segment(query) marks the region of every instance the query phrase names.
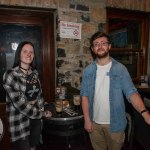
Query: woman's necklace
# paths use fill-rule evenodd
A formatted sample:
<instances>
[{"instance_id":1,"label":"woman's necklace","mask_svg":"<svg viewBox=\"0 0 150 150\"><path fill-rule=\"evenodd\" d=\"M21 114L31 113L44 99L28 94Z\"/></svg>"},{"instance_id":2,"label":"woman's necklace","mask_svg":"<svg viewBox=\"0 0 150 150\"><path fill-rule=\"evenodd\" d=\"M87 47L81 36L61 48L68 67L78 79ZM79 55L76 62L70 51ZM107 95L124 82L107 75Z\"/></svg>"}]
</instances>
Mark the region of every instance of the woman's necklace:
<instances>
[{"instance_id":1,"label":"woman's necklace","mask_svg":"<svg viewBox=\"0 0 150 150\"><path fill-rule=\"evenodd\" d=\"M28 73L30 69L31 68L26 69L20 66L20 69L24 70L24 72L25 70L27 75Z\"/></svg>"}]
</instances>

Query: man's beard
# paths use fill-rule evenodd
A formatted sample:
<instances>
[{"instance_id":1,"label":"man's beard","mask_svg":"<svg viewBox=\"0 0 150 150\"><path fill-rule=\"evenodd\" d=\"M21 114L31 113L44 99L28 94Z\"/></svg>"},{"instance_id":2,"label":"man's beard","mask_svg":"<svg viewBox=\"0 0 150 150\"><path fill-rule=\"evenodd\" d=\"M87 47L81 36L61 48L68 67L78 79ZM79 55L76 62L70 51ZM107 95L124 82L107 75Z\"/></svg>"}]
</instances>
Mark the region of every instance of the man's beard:
<instances>
[{"instance_id":1,"label":"man's beard","mask_svg":"<svg viewBox=\"0 0 150 150\"><path fill-rule=\"evenodd\" d=\"M109 55L109 51L104 51L104 53L100 54L97 53L96 56L98 58L104 58L108 56Z\"/></svg>"}]
</instances>

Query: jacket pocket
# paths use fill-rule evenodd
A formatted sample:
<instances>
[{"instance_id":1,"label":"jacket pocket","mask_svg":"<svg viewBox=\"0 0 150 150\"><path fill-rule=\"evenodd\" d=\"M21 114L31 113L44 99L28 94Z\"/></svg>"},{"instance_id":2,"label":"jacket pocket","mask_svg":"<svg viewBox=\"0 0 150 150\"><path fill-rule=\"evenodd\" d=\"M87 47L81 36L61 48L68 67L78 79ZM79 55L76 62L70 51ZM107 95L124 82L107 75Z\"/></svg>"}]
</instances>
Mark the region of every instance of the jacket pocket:
<instances>
[{"instance_id":1,"label":"jacket pocket","mask_svg":"<svg viewBox=\"0 0 150 150\"><path fill-rule=\"evenodd\" d=\"M118 75L116 75L112 77L112 84L114 88L121 88L121 83L122 77Z\"/></svg>"}]
</instances>

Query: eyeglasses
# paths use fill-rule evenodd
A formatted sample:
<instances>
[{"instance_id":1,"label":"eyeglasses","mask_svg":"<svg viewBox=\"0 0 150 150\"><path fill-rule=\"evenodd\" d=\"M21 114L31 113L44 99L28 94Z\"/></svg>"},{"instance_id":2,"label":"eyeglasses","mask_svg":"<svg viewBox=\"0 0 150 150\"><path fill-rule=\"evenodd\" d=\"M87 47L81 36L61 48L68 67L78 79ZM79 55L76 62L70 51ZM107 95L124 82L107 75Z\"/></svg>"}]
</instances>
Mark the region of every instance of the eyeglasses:
<instances>
[{"instance_id":1,"label":"eyeglasses","mask_svg":"<svg viewBox=\"0 0 150 150\"><path fill-rule=\"evenodd\" d=\"M93 44L93 47L101 47L99 46L103 47L108 45L109 43L110 42L106 42L102 43L97 43Z\"/></svg>"}]
</instances>

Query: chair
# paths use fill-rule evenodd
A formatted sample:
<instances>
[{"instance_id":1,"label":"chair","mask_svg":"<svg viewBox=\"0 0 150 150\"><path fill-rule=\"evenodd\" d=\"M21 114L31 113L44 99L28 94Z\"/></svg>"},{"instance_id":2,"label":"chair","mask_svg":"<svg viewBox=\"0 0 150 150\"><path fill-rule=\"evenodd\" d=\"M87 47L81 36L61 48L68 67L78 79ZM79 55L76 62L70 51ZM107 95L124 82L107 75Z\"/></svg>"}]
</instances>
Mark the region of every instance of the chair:
<instances>
[{"instance_id":1,"label":"chair","mask_svg":"<svg viewBox=\"0 0 150 150\"><path fill-rule=\"evenodd\" d=\"M122 150L132 150L133 148L133 141L134 127L134 122L131 116L132 115L126 112L127 125L125 131L125 139L124 144Z\"/></svg>"},{"instance_id":2,"label":"chair","mask_svg":"<svg viewBox=\"0 0 150 150\"><path fill-rule=\"evenodd\" d=\"M3 123L0 117L0 141L1 141L3 137L4 129Z\"/></svg>"}]
</instances>

